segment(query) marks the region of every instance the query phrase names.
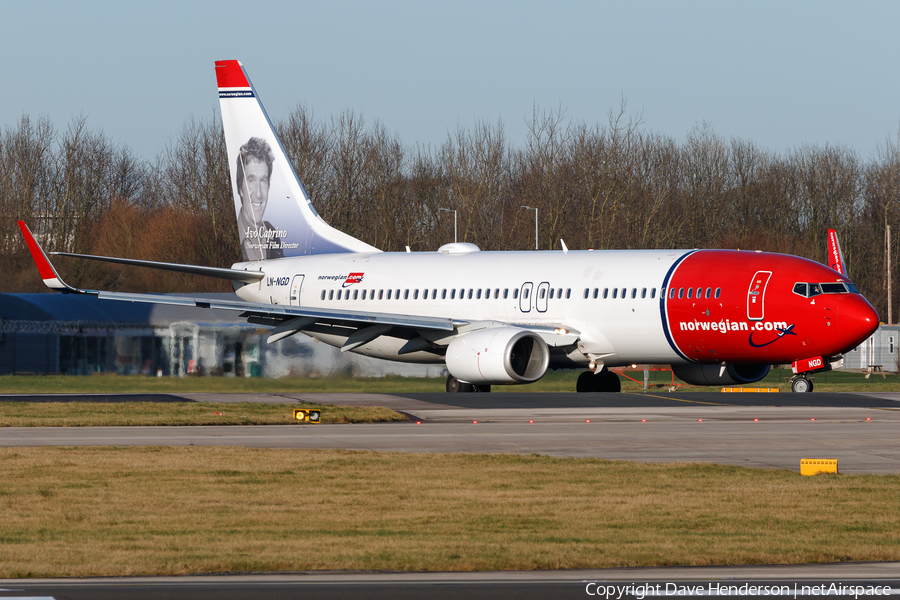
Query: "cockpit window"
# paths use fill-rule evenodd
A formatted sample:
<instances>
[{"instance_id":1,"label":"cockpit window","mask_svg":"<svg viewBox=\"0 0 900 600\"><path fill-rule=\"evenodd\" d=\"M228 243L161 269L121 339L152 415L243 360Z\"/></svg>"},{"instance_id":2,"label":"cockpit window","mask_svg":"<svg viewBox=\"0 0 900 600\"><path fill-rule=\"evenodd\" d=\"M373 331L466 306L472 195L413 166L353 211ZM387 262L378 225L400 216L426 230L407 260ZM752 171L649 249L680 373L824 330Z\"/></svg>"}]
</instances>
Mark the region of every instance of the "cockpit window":
<instances>
[{"instance_id":1,"label":"cockpit window","mask_svg":"<svg viewBox=\"0 0 900 600\"><path fill-rule=\"evenodd\" d=\"M855 285L851 283L835 282L828 282L826 283L795 283L793 292L804 297L812 297L823 294L859 293Z\"/></svg>"},{"instance_id":2,"label":"cockpit window","mask_svg":"<svg viewBox=\"0 0 900 600\"><path fill-rule=\"evenodd\" d=\"M843 283L821 283L823 293L848 293Z\"/></svg>"}]
</instances>

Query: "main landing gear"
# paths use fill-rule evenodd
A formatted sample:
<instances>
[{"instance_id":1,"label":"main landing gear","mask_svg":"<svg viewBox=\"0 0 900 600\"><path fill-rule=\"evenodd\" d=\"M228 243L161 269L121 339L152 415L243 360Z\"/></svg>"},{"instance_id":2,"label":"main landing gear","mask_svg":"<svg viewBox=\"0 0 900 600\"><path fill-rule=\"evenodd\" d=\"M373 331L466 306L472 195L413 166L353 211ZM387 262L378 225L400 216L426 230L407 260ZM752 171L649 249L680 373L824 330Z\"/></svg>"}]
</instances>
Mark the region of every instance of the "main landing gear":
<instances>
[{"instance_id":1,"label":"main landing gear","mask_svg":"<svg viewBox=\"0 0 900 600\"><path fill-rule=\"evenodd\" d=\"M590 371L583 372L577 379L576 388L577 392L621 392L621 383L618 376L614 373L605 368L599 373L594 373Z\"/></svg>"},{"instance_id":2,"label":"main landing gear","mask_svg":"<svg viewBox=\"0 0 900 600\"><path fill-rule=\"evenodd\" d=\"M814 387L813 382L809 379L803 376L797 376L791 379L791 388L793 392L798 393L803 393L812 392Z\"/></svg>"},{"instance_id":3,"label":"main landing gear","mask_svg":"<svg viewBox=\"0 0 900 600\"><path fill-rule=\"evenodd\" d=\"M462 382L450 375L448 375L446 383L446 391L449 393L474 393L472 392L486 393L491 391L491 385L478 385Z\"/></svg>"}]
</instances>

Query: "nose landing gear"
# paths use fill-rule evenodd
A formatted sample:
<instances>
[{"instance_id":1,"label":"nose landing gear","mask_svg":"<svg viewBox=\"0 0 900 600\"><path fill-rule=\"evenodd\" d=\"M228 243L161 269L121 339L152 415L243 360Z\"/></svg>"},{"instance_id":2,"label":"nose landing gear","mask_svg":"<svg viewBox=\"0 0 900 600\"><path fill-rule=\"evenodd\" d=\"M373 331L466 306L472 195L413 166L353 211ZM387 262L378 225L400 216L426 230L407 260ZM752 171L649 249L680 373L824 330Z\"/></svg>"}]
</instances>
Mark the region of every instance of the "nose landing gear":
<instances>
[{"instance_id":1,"label":"nose landing gear","mask_svg":"<svg viewBox=\"0 0 900 600\"><path fill-rule=\"evenodd\" d=\"M813 382L809 379L803 376L798 376L791 379L791 388L793 392L798 393L803 393L812 392L814 387Z\"/></svg>"}]
</instances>

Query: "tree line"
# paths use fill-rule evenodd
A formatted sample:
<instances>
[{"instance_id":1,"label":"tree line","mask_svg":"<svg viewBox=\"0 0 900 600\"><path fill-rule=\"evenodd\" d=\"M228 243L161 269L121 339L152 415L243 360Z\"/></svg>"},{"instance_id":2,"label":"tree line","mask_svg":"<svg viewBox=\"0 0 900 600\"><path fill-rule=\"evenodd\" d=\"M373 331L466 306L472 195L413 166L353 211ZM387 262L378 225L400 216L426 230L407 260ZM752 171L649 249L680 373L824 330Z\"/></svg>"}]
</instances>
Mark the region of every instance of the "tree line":
<instances>
[{"instance_id":1,"label":"tree line","mask_svg":"<svg viewBox=\"0 0 900 600\"><path fill-rule=\"evenodd\" d=\"M319 121L301 105L276 125L282 142L322 218L335 227L386 251L429 251L453 240L453 214L439 209L457 210L459 240L475 243L485 250L528 250L534 247L534 207L538 209L540 249L560 249L561 238L570 249L657 248L734 248L790 253L826 263L826 230L838 229L850 276L886 320L887 311L885 226L900 223L900 141L886 140L873 157L864 160L848 146L799 146L785 153L770 152L745 139L720 137L706 124L697 125L682 142L648 129L623 106L598 125L572 121L561 110L533 111L526 141L518 148L508 141L502 122L479 122L451 133L439 146L408 145L377 121L368 125L361 115L350 111ZM61 132L45 117L34 120L26 115L0 133L0 238L6 267L0 273L0 289L6 293L44 290L14 221L24 219L50 250L227 267L241 259L221 120L214 114L208 119L192 119L154 160L141 159L77 117ZM94 288L143 292L230 291L226 281L62 258L57 261L62 275L73 284ZM890 250L895 280L898 267L894 241ZM894 284L892 303L896 307L899 285Z\"/></svg>"}]
</instances>

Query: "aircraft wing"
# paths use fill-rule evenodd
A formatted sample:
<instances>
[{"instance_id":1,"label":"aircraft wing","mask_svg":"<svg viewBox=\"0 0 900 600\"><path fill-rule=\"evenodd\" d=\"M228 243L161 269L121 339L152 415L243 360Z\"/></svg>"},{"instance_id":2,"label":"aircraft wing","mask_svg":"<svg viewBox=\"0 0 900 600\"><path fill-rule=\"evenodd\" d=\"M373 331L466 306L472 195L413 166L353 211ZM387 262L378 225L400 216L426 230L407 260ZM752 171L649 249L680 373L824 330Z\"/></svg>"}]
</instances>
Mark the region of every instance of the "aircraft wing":
<instances>
[{"instance_id":1,"label":"aircraft wing","mask_svg":"<svg viewBox=\"0 0 900 600\"><path fill-rule=\"evenodd\" d=\"M239 312L248 322L275 327L268 339L269 344L311 327L341 328L355 330L341 350L347 351L387 333L412 340L423 336L428 338L428 345L445 346L455 334L470 330L510 325L531 331L539 335L551 346L571 345L578 339L579 332L563 325L541 325L491 322L471 322L452 318L274 304L251 303L247 301L173 295L114 292L82 289L69 285L61 278L45 252L24 222L18 221L19 225L43 281L51 289L65 293L92 295L107 300L197 307ZM264 277L264 273L228 269L64 253L53 254L92 259L122 264L164 269L242 281L256 281ZM409 352L425 347L424 342L410 346Z\"/></svg>"},{"instance_id":2,"label":"aircraft wing","mask_svg":"<svg viewBox=\"0 0 900 600\"><path fill-rule=\"evenodd\" d=\"M329 309L271 304L251 303L239 300L223 300L170 295L109 292L76 288L63 281L25 222L17 221L44 283L50 288L59 292L96 296L101 299L198 307L241 312L251 322L276 326L275 340L270 335L270 341L276 341L299 331L302 327L321 322L331 325L342 325L359 328L377 325L446 331L452 331L456 325L465 323L444 318L336 309ZM256 281L263 277L264 273L136 260L58 253L64 255L86 258L221 277L229 279ZM286 323L291 323L294 327L278 332Z\"/></svg>"}]
</instances>

